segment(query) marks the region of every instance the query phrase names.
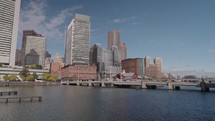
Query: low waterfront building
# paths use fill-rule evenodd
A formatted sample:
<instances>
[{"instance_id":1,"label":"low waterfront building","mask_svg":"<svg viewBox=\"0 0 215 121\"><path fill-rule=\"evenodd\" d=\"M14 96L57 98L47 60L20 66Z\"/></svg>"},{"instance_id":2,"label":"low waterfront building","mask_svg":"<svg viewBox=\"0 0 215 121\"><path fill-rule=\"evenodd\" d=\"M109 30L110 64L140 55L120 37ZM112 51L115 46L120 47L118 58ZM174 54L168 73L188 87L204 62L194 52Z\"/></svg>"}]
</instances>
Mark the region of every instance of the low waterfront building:
<instances>
[{"instance_id":1,"label":"low waterfront building","mask_svg":"<svg viewBox=\"0 0 215 121\"><path fill-rule=\"evenodd\" d=\"M50 73L55 75L59 77L57 78L61 78L61 68L64 67L63 59L62 58L60 54L58 52L55 57L51 63L50 69Z\"/></svg>"},{"instance_id":2,"label":"low waterfront building","mask_svg":"<svg viewBox=\"0 0 215 121\"><path fill-rule=\"evenodd\" d=\"M122 60L122 69L125 70L126 73L134 73L138 75L143 76L143 58L130 58L128 59Z\"/></svg>"},{"instance_id":3,"label":"low waterfront building","mask_svg":"<svg viewBox=\"0 0 215 121\"><path fill-rule=\"evenodd\" d=\"M116 78L117 78L123 81L125 81L130 80L130 81L139 79L139 76L138 75L134 73L129 73L123 72L118 74L117 73Z\"/></svg>"},{"instance_id":4,"label":"low waterfront building","mask_svg":"<svg viewBox=\"0 0 215 121\"><path fill-rule=\"evenodd\" d=\"M4 67L0 68L0 81L2 79L3 81L3 76L6 75L20 75L18 74L22 71L23 67L19 66L21 67L18 66L17 67L9 68ZM30 74L36 73L39 77L40 76L44 73L48 73L49 71L50 70L38 69L29 69Z\"/></svg>"},{"instance_id":5,"label":"low waterfront building","mask_svg":"<svg viewBox=\"0 0 215 121\"><path fill-rule=\"evenodd\" d=\"M61 69L61 78L65 78L70 77L74 78L76 80L96 80L97 78L96 65L86 66L88 65L68 65L62 68Z\"/></svg>"},{"instance_id":6,"label":"low waterfront building","mask_svg":"<svg viewBox=\"0 0 215 121\"><path fill-rule=\"evenodd\" d=\"M154 59L154 63L152 65L151 62L151 58L148 56L146 56L144 60L145 60L144 63L144 72L145 76L149 77L151 79L161 79L162 77L162 72L161 74L162 70L162 63L161 58L157 57Z\"/></svg>"},{"instance_id":7,"label":"low waterfront building","mask_svg":"<svg viewBox=\"0 0 215 121\"><path fill-rule=\"evenodd\" d=\"M145 76L149 77L151 79L161 79L161 72L158 67L154 64L150 64L149 67L145 67Z\"/></svg>"},{"instance_id":8,"label":"low waterfront building","mask_svg":"<svg viewBox=\"0 0 215 121\"><path fill-rule=\"evenodd\" d=\"M198 82L202 79L196 77L195 75L186 75L182 78L182 82Z\"/></svg>"}]
</instances>

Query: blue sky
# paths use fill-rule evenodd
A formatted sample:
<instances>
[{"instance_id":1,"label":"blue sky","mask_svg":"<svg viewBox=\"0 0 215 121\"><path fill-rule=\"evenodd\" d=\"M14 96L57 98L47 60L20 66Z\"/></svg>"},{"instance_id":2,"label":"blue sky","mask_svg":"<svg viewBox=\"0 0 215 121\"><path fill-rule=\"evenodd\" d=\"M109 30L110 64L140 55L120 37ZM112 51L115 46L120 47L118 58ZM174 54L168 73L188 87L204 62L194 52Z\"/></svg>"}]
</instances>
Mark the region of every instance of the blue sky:
<instances>
[{"instance_id":1,"label":"blue sky","mask_svg":"<svg viewBox=\"0 0 215 121\"><path fill-rule=\"evenodd\" d=\"M215 0L54 0L22 0L18 42L18 48L21 48L22 29L33 29L47 38L47 50L52 54L52 58L58 51L62 56L64 53L64 40L65 42L64 34L66 29L75 13L79 13L89 15L91 18L91 37L90 41L91 45L97 43L101 43L103 47L107 47L107 32L114 29L120 31L121 35L121 40L126 43L129 58L137 57L142 58L148 55L152 58L158 56L162 58L165 72L172 72L176 74L190 73L201 76L206 74L215 75L215 13Z\"/></svg>"}]
</instances>

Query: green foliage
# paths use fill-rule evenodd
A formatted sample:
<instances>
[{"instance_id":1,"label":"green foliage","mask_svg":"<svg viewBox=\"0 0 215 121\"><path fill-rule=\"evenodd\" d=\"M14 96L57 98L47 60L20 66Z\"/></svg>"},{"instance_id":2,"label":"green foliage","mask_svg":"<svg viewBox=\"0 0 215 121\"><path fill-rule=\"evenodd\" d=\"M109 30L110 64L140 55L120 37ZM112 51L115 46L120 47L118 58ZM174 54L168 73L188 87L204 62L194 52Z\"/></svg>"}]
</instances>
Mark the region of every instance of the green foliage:
<instances>
[{"instance_id":1,"label":"green foliage","mask_svg":"<svg viewBox=\"0 0 215 121\"><path fill-rule=\"evenodd\" d=\"M9 81L16 81L18 79L16 75L5 75L3 76L4 80Z\"/></svg>"},{"instance_id":2,"label":"green foliage","mask_svg":"<svg viewBox=\"0 0 215 121\"><path fill-rule=\"evenodd\" d=\"M33 75L36 80L38 77L38 76L34 71Z\"/></svg>"},{"instance_id":3,"label":"green foliage","mask_svg":"<svg viewBox=\"0 0 215 121\"><path fill-rule=\"evenodd\" d=\"M29 68L34 69L42 69L42 67L43 66L34 64L29 66L31 67Z\"/></svg>"},{"instance_id":4,"label":"green foliage","mask_svg":"<svg viewBox=\"0 0 215 121\"><path fill-rule=\"evenodd\" d=\"M62 79L64 81L72 81L77 79L74 77L67 77Z\"/></svg>"},{"instance_id":5,"label":"green foliage","mask_svg":"<svg viewBox=\"0 0 215 121\"><path fill-rule=\"evenodd\" d=\"M40 65L34 64L32 65L25 65L25 68L30 69L42 69L42 66Z\"/></svg>"},{"instance_id":6,"label":"green foliage","mask_svg":"<svg viewBox=\"0 0 215 121\"><path fill-rule=\"evenodd\" d=\"M5 81L9 80L9 76L8 75L5 75L3 76L4 80L7 80Z\"/></svg>"},{"instance_id":7,"label":"green foliage","mask_svg":"<svg viewBox=\"0 0 215 121\"><path fill-rule=\"evenodd\" d=\"M55 75L51 74L48 79L50 81L55 81L59 78Z\"/></svg>"},{"instance_id":8,"label":"green foliage","mask_svg":"<svg viewBox=\"0 0 215 121\"><path fill-rule=\"evenodd\" d=\"M35 79L34 75L28 75L26 78L27 81L34 81L36 78Z\"/></svg>"},{"instance_id":9,"label":"green foliage","mask_svg":"<svg viewBox=\"0 0 215 121\"><path fill-rule=\"evenodd\" d=\"M56 81L58 78L56 75L48 73L43 73L42 75L42 79L48 81Z\"/></svg>"},{"instance_id":10,"label":"green foliage","mask_svg":"<svg viewBox=\"0 0 215 121\"><path fill-rule=\"evenodd\" d=\"M67 77L66 80L71 81L75 80L74 79L74 77Z\"/></svg>"},{"instance_id":11,"label":"green foliage","mask_svg":"<svg viewBox=\"0 0 215 121\"><path fill-rule=\"evenodd\" d=\"M43 73L42 76L43 81L44 80L48 80L48 79L50 75L49 73Z\"/></svg>"},{"instance_id":12,"label":"green foliage","mask_svg":"<svg viewBox=\"0 0 215 121\"><path fill-rule=\"evenodd\" d=\"M27 68L23 68L23 69L19 74L23 80L26 80L27 76L31 74L30 73L28 69Z\"/></svg>"},{"instance_id":13,"label":"green foliage","mask_svg":"<svg viewBox=\"0 0 215 121\"><path fill-rule=\"evenodd\" d=\"M0 63L0 67L3 67L3 64Z\"/></svg>"},{"instance_id":14,"label":"green foliage","mask_svg":"<svg viewBox=\"0 0 215 121\"><path fill-rule=\"evenodd\" d=\"M25 69L29 69L31 67L27 65L24 66Z\"/></svg>"},{"instance_id":15,"label":"green foliage","mask_svg":"<svg viewBox=\"0 0 215 121\"><path fill-rule=\"evenodd\" d=\"M16 81L18 79L16 75L10 75L9 77L9 81Z\"/></svg>"}]
</instances>

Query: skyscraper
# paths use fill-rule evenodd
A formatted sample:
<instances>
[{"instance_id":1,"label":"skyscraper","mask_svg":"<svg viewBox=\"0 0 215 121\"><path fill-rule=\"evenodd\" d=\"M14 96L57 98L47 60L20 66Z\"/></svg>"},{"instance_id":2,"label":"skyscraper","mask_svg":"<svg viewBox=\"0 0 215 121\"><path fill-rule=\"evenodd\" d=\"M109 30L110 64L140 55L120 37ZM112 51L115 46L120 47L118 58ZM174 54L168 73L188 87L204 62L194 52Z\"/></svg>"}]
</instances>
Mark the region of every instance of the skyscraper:
<instances>
[{"instance_id":1,"label":"skyscraper","mask_svg":"<svg viewBox=\"0 0 215 121\"><path fill-rule=\"evenodd\" d=\"M91 65L94 64L97 66L97 73L98 73L100 77L104 77L104 72L106 72L107 68L108 67L113 65L113 54L112 50L103 48L102 49L101 44L97 44L99 43L96 44L92 47L90 49L90 61L91 59L90 63Z\"/></svg>"},{"instance_id":2,"label":"skyscraper","mask_svg":"<svg viewBox=\"0 0 215 121\"><path fill-rule=\"evenodd\" d=\"M33 30L23 30L22 44L22 48L23 56L22 61L22 65L25 65L25 57L26 51L25 53L26 49L27 37L29 36L42 37L42 36L43 35L39 34Z\"/></svg>"},{"instance_id":3,"label":"skyscraper","mask_svg":"<svg viewBox=\"0 0 215 121\"><path fill-rule=\"evenodd\" d=\"M16 49L16 54L15 65L19 66L23 65L22 64L23 53L22 50L18 49Z\"/></svg>"},{"instance_id":4,"label":"skyscraper","mask_svg":"<svg viewBox=\"0 0 215 121\"><path fill-rule=\"evenodd\" d=\"M43 35L39 34L33 30L23 30L23 34L22 43L22 51L25 52L26 46L27 36L35 36L40 37Z\"/></svg>"},{"instance_id":5,"label":"skyscraper","mask_svg":"<svg viewBox=\"0 0 215 121\"><path fill-rule=\"evenodd\" d=\"M151 58L148 56L147 56L143 59L145 60L144 63L144 67L149 67L149 66L151 62Z\"/></svg>"},{"instance_id":6,"label":"skyscraper","mask_svg":"<svg viewBox=\"0 0 215 121\"><path fill-rule=\"evenodd\" d=\"M19 20L20 4L20 0L0 0L0 38L0 63L9 64L9 66L15 66L15 57L17 40L18 28Z\"/></svg>"},{"instance_id":7,"label":"skyscraper","mask_svg":"<svg viewBox=\"0 0 215 121\"><path fill-rule=\"evenodd\" d=\"M121 60L127 59L127 48L125 43L121 42L120 46L119 50L120 48L121 54Z\"/></svg>"},{"instance_id":8,"label":"skyscraper","mask_svg":"<svg viewBox=\"0 0 215 121\"><path fill-rule=\"evenodd\" d=\"M120 38L120 33L118 31L114 30L110 31L108 33L108 47L110 50L113 46L117 46L119 49L120 43L121 45Z\"/></svg>"},{"instance_id":9,"label":"skyscraper","mask_svg":"<svg viewBox=\"0 0 215 121\"><path fill-rule=\"evenodd\" d=\"M121 42L120 37L120 32L119 32L115 30L112 30L108 32L108 49L116 48L117 47L119 51L119 55L121 60L119 61L126 59L127 57L127 48L125 43Z\"/></svg>"},{"instance_id":10,"label":"skyscraper","mask_svg":"<svg viewBox=\"0 0 215 121\"><path fill-rule=\"evenodd\" d=\"M34 64L41 65L43 68L45 65L45 59L46 45L46 41L45 37L28 36L27 36L26 42L25 55L25 65L30 65Z\"/></svg>"},{"instance_id":11,"label":"skyscraper","mask_svg":"<svg viewBox=\"0 0 215 121\"><path fill-rule=\"evenodd\" d=\"M162 73L162 61L160 57L155 57L154 62L154 64L158 65L157 66L161 71Z\"/></svg>"},{"instance_id":12,"label":"skyscraper","mask_svg":"<svg viewBox=\"0 0 215 121\"><path fill-rule=\"evenodd\" d=\"M66 34L65 51L65 61L66 65L74 65L78 64L85 65L89 65L89 61L90 45L89 41L90 35L90 17L86 15L79 14L75 14L75 15L70 24L68 27Z\"/></svg>"}]
</instances>

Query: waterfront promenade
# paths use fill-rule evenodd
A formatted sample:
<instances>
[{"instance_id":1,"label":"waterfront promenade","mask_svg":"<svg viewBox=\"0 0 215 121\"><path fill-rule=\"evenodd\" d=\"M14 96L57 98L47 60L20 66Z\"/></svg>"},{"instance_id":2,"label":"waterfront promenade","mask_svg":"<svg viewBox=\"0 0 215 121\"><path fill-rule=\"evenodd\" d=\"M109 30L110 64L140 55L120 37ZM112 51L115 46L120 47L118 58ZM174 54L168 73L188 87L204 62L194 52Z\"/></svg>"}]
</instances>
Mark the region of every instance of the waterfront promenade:
<instances>
[{"instance_id":1,"label":"waterfront promenade","mask_svg":"<svg viewBox=\"0 0 215 121\"><path fill-rule=\"evenodd\" d=\"M52 86L56 85L60 85L60 83L58 82L30 82L32 81L27 82L21 81L16 82L10 81L12 82L5 81L4 82L0 82L0 87L16 86L46 86L51 85L49 86L54 85Z\"/></svg>"}]
</instances>

